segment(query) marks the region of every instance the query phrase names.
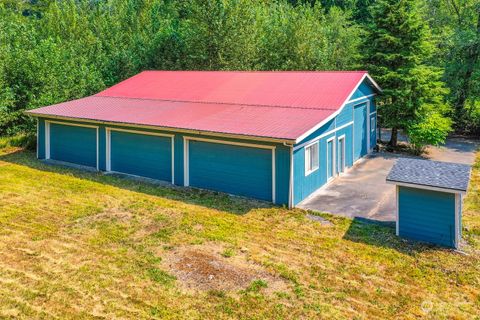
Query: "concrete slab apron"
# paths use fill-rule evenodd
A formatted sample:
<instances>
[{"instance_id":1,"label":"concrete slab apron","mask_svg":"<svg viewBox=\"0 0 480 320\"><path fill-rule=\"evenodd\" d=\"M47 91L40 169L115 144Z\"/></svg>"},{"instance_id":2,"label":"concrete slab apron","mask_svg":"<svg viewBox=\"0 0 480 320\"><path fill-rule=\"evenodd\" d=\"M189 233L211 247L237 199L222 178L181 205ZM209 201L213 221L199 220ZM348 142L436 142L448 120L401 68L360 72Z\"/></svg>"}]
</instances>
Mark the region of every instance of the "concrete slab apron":
<instances>
[{"instance_id":1,"label":"concrete slab apron","mask_svg":"<svg viewBox=\"0 0 480 320\"><path fill-rule=\"evenodd\" d=\"M395 193L395 186L385 183L385 179L396 158L405 156L385 153L378 153L369 156L359 161L344 175L337 178L328 185L313 194L297 206L301 208L330 213L350 217L358 217L381 221L395 221L396 206ZM475 157L475 151L479 146L479 142L458 138L448 140L445 146L438 148L429 148L427 158L434 160L472 164Z\"/></svg>"}]
</instances>

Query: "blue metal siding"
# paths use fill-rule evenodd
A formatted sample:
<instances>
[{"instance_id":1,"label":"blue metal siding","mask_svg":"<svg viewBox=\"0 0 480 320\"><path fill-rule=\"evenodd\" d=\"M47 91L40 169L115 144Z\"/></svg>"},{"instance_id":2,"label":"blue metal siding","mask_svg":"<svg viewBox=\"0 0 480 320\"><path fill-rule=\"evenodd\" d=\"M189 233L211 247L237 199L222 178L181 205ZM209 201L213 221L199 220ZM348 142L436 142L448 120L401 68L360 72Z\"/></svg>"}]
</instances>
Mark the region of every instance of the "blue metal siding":
<instances>
[{"instance_id":1,"label":"blue metal siding","mask_svg":"<svg viewBox=\"0 0 480 320\"><path fill-rule=\"evenodd\" d=\"M113 171L141 176L159 180L171 181L172 177L171 171L172 167L172 157L171 138L169 137L139 134L119 131L111 131L111 170Z\"/></svg>"},{"instance_id":2,"label":"blue metal siding","mask_svg":"<svg viewBox=\"0 0 480 320\"><path fill-rule=\"evenodd\" d=\"M335 119L333 119L327 122L327 123L305 138L301 141L308 141L313 139L323 134L335 129Z\"/></svg>"},{"instance_id":3,"label":"blue metal siding","mask_svg":"<svg viewBox=\"0 0 480 320\"><path fill-rule=\"evenodd\" d=\"M97 167L97 147L96 143L97 139L97 133L95 128L91 128L76 126L72 126L54 123L50 123L50 158L54 160L62 161L86 166L93 167Z\"/></svg>"},{"instance_id":4,"label":"blue metal siding","mask_svg":"<svg viewBox=\"0 0 480 320\"><path fill-rule=\"evenodd\" d=\"M369 83L369 81L365 79L360 85L351 97L350 100L352 100L366 96L373 94L375 94L375 90L373 88Z\"/></svg>"},{"instance_id":5,"label":"blue metal siding","mask_svg":"<svg viewBox=\"0 0 480 320\"><path fill-rule=\"evenodd\" d=\"M270 201L272 200L272 150L207 142L190 140L189 145L189 183L191 186L219 191L237 195L246 196L260 199Z\"/></svg>"},{"instance_id":6,"label":"blue metal siding","mask_svg":"<svg viewBox=\"0 0 480 320\"><path fill-rule=\"evenodd\" d=\"M319 168L315 171L305 176L305 148L303 147L294 151L294 204L298 203L307 197L316 190L327 182L327 140L336 134L330 134L318 140L319 146Z\"/></svg>"},{"instance_id":7,"label":"blue metal siding","mask_svg":"<svg viewBox=\"0 0 480 320\"><path fill-rule=\"evenodd\" d=\"M349 102L337 116L336 119L336 126L339 127L353 121L353 105L350 103Z\"/></svg>"},{"instance_id":8,"label":"blue metal siding","mask_svg":"<svg viewBox=\"0 0 480 320\"><path fill-rule=\"evenodd\" d=\"M373 96L362 100L360 98L376 93L366 79L353 94L349 100L360 99L356 101L347 103L338 115L326 124L295 145L294 156L294 184L293 201L294 205L299 203L319 188L327 183L327 175L326 140L335 134L336 137L335 142L338 143L338 137L345 134L345 167L351 167L355 160L368 153L367 146L367 127L367 122L369 119L366 106L368 101L370 102L370 112L376 111ZM320 146L319 169L305 177L305 162L304 145L319 138L322 134L328 134L319 140ZM357 125L350 124L354 119L354 106L362 102L365 106L361 109L357 110ZM376 137L375 132L370 135L371 139L371 145L373 148ZM354 146L358 156L354 158ZM330 135L327 133L333 130L338 130ZM358 137L364 137L360 140ZM337 149L337 155L339 150Z\"/></svg>"},{"instance_id":9,"label":"blue metal siding","mask_svg":"<svg viewBox=\"0 0 480 320\"><path fill-rule=\"evenodd\" d=\"M367 133L368 135L367 128L367 104L363 103L354 107L354 152L353 157L354 161L367 154L368 153L367 144Z\"/></svg>"},{"instance_id":10,"label":"blue metal siding","mask_svg":"<svg viewBox=\"0 0 480 320\"><path fill-rule=\"evenodd\" d=\"M437 244L450 247L454 247L455 243L455 194L399 186L399 197L398 201L399 209L399 235L403 237Z\"/></svg>"}]
</instances>

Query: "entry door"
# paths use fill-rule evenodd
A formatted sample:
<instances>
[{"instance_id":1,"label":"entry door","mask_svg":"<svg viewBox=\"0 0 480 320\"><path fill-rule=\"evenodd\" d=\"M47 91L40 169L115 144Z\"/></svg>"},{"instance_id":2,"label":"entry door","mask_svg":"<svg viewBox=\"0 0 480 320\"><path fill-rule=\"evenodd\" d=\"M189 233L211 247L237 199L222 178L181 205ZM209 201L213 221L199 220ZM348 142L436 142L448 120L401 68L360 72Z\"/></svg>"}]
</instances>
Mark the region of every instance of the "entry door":
<instances>
[{"instance_id":1,"label":"entry door","mask_svg":"<svg viewBox=\"0 0 480 320\"><path fill-rule=\"evenodd\" d=\"M332 138L327 141L327 180L332 179L335 174L335 148L334 144L335 138Z\"/></svg>"},{"instance_id":2,"label":"entry door","mask_svg":"<svg viewBox=\"0 0 480 320\"><path fill-rule=\"evenodd\" d=\"M338 171L339 173L343 173L345 169L345 137L343 136L339 138L338 139Z\"/></svg>"},{"instance_id":3,"label":"entry door","mask_svg":"<svg viewBox=\"0 0 480 320\"><path fill-rule=\"evenodd\" d=\"M367 144L367 135L368 131L367 126L367 103L354 106L354 161L367 154L368 153Z\"/></svg>"}]
</instances>

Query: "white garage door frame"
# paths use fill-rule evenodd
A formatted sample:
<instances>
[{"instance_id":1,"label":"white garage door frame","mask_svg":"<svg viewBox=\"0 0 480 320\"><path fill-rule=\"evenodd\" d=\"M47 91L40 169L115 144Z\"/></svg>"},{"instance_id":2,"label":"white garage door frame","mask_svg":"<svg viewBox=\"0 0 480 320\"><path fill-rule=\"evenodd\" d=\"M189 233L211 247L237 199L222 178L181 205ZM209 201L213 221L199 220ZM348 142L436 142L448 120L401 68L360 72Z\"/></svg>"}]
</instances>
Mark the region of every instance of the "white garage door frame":
<instances>
[{"instance_id":1,"label":"white garage door frame","mask_svg":"<svg viewBox=\"0 0 480 320\"><path fill-rule=\"evenodd\" d=\"M189 140L198 141L211 143L224 144L228 145L248 147L252 148L269 149L271 150L272 158L272 202L275 203L276 201L276 184L276 167L275 162L276 146L237 142L221 140L214 139L200 138L188 136L184 136L184 186L189 186Z\"/></svg>"},{"instance_id":2,"label":"white garage door frame","mask_svg":"<svg viewBox=\"0 0 480 320\"><path fill-rule=\"evenodd\" d=\"M174 184L175 182L175 168L174 159L175 161L174 153L175 155L174 148L174 142L175 134L156 133L158 132L141 131L108 127L105 128L106 138L106 172L116 173L127 174L125 175L136 176L129 174L120 172L116 172L111 170L111 132L113 131L130 133L134 134L156 136L163 137L167 137L171 139L171 183Z\"/></svg>"},{"instance_id":3,"label":"white garage door frame","mask_svg":"<svg viewBox=\"0 0 480 320\"><path fill-rule=\"evenodd\" d=\"M50 131L50 124L57 124L67 126L72 126L89 128L96 129L96 169L98 172L99 168L99 126L90 125L73 123L68 123L60 121L45 120L45 159L50 161L51 157L50 142L51 138Z\"/></svg>"}]
</instances>

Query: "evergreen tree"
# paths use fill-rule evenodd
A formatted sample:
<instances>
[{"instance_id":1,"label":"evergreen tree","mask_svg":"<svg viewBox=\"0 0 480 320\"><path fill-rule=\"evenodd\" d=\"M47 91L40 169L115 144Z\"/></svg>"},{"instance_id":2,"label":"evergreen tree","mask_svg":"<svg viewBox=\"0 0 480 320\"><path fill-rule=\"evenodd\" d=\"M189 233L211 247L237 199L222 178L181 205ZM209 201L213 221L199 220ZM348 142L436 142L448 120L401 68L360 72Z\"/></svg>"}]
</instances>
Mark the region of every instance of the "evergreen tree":
<instances>
[{"instance_id":1,"label":"evergreen tree","mask_svg":"<svg viewBox=\"0 0 480 320\"><path fill-rule=\"evenodd\" d=\"M440 80L441 70L427 64L431 58L434 50L434 44L430 36L430 32L427 22L423 19L421 10L417 0L380 0L372 8L372 20L367 27L369 32L364 45L366 54L364 58L368 69L372 75L384 89L379 105L379 114L383 125L393 128L390 142L390 146L396 146L398 129L406 129L414 123L421 121L433 112L444 113L446 106L442 100L447 91Z\"/></svg>"}]
</instances>

